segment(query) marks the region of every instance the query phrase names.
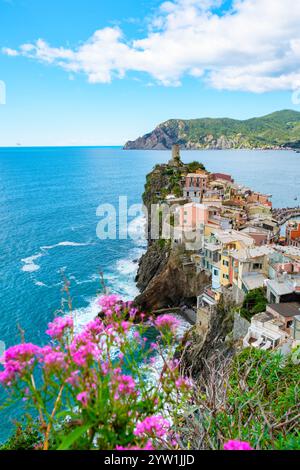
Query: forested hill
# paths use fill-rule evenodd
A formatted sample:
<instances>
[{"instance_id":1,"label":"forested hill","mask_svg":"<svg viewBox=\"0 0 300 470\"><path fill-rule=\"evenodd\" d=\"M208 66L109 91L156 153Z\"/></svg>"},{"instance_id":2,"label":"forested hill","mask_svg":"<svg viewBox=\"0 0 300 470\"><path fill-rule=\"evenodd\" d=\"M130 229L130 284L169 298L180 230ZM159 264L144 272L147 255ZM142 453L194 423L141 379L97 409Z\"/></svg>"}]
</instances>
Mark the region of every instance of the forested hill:
<instances>
[{"instance_id":1,"label":"forested hill","mask_svg":"<svg viewBox=\"0 0 300 470\"><path fill-rule=\"evenodd\" d=\"M258 118L254 118L242 121L226 118L214 119L210 118L194 119L190 120L172 119L165 122L159 125L151 132L133 141L128 141L123 148L128 149L153 149L157 150L166 149L170 149L174 143L180 144L182 148L189 149L229 149L233 148L238 149L248 149L259 148L263 149L284 148L293 148L300 149L300 112L289 110L283 110Z\"/></svg>"}]
</instances>

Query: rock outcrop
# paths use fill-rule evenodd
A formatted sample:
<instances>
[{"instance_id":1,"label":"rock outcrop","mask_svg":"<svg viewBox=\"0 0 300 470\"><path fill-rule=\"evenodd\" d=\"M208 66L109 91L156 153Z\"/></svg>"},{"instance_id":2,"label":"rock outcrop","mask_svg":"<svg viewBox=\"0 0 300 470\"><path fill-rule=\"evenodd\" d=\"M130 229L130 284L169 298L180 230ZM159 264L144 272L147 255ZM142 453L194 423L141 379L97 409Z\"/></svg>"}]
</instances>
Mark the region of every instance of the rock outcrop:
<instances>
[{"instance_id":1,"label":"rock outcrop","mask_svg":"<svg viewBox=\"0 0 300 470\"><path fill-rule=\"evenodd\" d=\"M197 273L195 266L191 265L184 266L184 256L181 248L163 249L157 248L157 244L153 244L148 250L141 260L137 277L137 285L141 288L142 292L135 300L138 305L143 309L148 310L158 310L163 308L176 307L187 304L195 304L197 296L209 282L208 276L203 272Z\"/></svg>"}]
</instances>

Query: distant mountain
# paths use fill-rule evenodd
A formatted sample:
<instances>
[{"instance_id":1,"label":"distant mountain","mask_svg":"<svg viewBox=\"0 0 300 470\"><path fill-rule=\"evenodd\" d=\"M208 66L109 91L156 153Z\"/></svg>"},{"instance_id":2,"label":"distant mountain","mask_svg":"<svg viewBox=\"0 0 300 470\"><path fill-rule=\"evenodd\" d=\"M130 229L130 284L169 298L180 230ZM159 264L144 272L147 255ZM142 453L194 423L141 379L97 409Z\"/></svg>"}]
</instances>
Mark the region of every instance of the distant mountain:
<instances>
[{"instance_id":1,"label":"distant mountain","mask_svg":"<svg viewBox=\"0 0 300 470\"><path fill-rule=\"evenodd\" d=\"M180 144L182 148L189 149L251 149L258 148L262 149L289 148L300 149L300 112L289 110L283 110L258 118L254 118L242 121L226 118L214 119L208 118L187 120L173 119L167 121L159 125L151 132L133 141L129 141L125 144L124 149L152 149L156 150L169 149L175 144Z\"/></svg>"}]
</instances>

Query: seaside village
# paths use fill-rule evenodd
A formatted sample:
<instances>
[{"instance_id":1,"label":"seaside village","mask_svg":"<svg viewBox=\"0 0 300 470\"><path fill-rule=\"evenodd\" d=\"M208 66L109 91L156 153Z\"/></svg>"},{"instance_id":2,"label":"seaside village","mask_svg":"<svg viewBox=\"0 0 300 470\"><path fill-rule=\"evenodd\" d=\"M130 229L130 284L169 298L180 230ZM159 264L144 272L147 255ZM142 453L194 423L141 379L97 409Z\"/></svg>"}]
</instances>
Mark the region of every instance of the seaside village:
<instances>
[{"instance_id":1,"label":"seaside village","mask_svg":"<svg viewBox=\"0 0 300 470\"><path fill-rule=\"evenodd\" d=\"M184 244L187 248L185 252L184 269L195 269L199 272L204 271L211 276L211 283L200 291L197 300L197 323L205 322L209 311L216 306L222 295L229 295L238 312L246 296L253 291L260 291L266 299L262 309L257 306L257 313L247 320L236 314L236 334L246 348L250 346L266 350L279 350L287 352L300 343L300 217L300 207L272 210L271 195L256 192L235 182L231 175L220 173L210 173L204 170L198 170L194 172L182 175L183 198L169 194L164 197L164 203L175 208L176 222L172 239L173 244ZM179 146L174 145L168 167L181 165ZM281 237L281 225L286 224L286 237ZM194 236L198 243L190 243Z\"/></svg>"}]
</instances>

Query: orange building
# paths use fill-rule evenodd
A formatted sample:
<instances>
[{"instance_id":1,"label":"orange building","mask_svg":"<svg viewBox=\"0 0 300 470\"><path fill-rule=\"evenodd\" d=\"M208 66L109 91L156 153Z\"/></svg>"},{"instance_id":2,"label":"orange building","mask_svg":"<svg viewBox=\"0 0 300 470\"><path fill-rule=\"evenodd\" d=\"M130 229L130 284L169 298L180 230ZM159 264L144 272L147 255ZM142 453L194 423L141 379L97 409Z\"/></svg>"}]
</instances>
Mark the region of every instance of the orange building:
<instances>
[{"instance_id":1,"label":"orange building","mask_svg":"<svg viewBox=\"0 0 300 470\"><path fill-rule=\"evenodd\" d=\"M300 248L300 222L298 221L291 221L287 223L286 230L286 239L287 245L295 246Z\"/></svg>"}]
</instances>

